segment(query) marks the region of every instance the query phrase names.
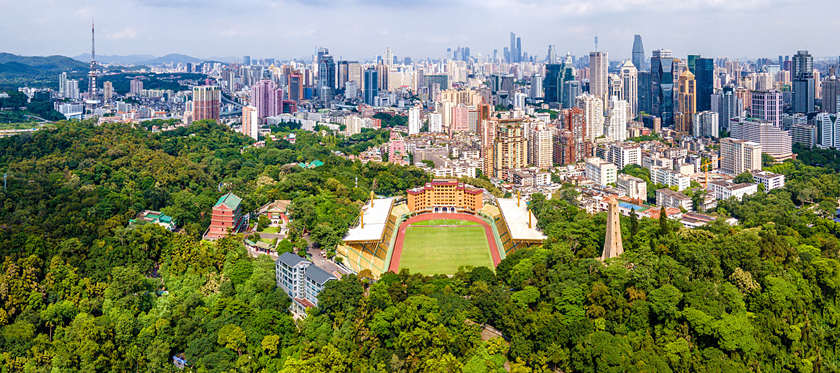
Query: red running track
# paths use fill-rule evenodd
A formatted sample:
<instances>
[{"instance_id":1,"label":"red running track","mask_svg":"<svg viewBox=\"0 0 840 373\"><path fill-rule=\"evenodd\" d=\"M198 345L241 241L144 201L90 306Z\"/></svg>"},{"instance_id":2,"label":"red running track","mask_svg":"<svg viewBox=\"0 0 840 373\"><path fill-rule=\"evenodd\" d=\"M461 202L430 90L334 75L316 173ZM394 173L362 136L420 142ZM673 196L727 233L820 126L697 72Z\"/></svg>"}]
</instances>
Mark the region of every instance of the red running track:
<instances>
[{"instance_id":1,"label":"red running track","mask_svg":"<svg viewBox=\"0 0 840 373\"><path fill-rule=\"evenodd\" d=\"M461 213L426 213L411 217L403 222L399 228L394 248L388 270L395 273L399 273L399 266L404 244L404 238L407 227L413 223L430 220L448 219L459 220L464 220L478 223L484 228L494 267L498 265L501 260L496 241L491 228L487 222L477 216Z\"/></svg>"}]
</instances>

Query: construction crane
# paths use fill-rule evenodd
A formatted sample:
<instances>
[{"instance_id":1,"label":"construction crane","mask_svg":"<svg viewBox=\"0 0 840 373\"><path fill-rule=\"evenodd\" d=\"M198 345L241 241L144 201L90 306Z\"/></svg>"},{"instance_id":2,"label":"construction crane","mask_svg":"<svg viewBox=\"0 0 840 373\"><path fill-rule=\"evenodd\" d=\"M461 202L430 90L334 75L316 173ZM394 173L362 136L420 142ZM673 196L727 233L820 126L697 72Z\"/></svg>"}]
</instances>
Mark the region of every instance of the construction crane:
<instances>
[{"instance_id":1,"label":"construction crane","mask_svg":"<svg viewBox=\"0 0 840 373\"><path fill-rule=\"evenodd\" d=\"M720 160L720 159L721 158L716 156L711 159L701 164L701 169L704 169L705 173L703 186L705 190L708 186L709 169L712 165Z\"/></svg>"}]
</instances>

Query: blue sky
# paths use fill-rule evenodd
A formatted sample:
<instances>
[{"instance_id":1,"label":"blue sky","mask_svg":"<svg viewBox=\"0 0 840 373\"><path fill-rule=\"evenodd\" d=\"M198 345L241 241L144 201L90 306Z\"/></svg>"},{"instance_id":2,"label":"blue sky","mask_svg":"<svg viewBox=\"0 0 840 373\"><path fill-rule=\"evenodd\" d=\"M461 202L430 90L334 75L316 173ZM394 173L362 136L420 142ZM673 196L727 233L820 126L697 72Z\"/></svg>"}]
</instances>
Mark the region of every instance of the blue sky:
<instances>
[{"instance_id":1,"label":"blue sky","mask_svg":"<svg viewBox=\"0 0 840 373\"><path fill-rule=\"evenodd\" d=\"M607 51L613 60L629 57L634 33L642 34L647 55L656 48L670 48L678 55L697 53L705 55L740 57L791 55L798 49L809 49L814 56L840 56L836 41L840 25L824 15L840 12L840 2L828 0L801 1L791 0L423 0L113 0L0 0L0 34L4 35L0 50L24 55L79 54L89 50L89 21L95 16L97 27L97 53L110 55L183 53L199 57L245 55L288 58L310 56L317 46L328 47L335 56L356 59L372 58L390 46L396 56L441 57L447 47L470 46L473 55L490 53L507 45L511 30L522 37L524 52L545 56L548 43L556 45L560 51L581 55L593 48L593 37L598 34L600 49Z\"/></svg>"}]
</instances>

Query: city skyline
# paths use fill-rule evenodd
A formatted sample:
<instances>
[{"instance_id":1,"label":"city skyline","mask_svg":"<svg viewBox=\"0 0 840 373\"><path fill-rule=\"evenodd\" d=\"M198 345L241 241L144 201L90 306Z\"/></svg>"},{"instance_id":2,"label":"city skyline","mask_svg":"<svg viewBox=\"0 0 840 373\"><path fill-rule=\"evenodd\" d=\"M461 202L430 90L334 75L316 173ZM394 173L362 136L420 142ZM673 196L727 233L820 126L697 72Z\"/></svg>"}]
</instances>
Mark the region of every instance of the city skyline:
<instances>
[{"instance_id":1,"label":"city skyline","mask_svg":"<svg viewBox=\"0 0 840 373\"><path fill-rule=\"evenodd\" d=\"M388 46L398 58L443 57L447 48L470 47L474 56L489 56L495 48L501 56L512 32L521 38L522 52L543 60L549 45L556 45L560 55L569 52L580 57L594 49L593 38L598 37L600 50L609 52L613 60L630 59L634 33L642 36L646 52L662 48L672 49L675 55L697 54L738 58L771 57L794 54L796 50L807 49L817 58L834 56L830 35L837 31L830 22L788 22L792 19L810 17L813 7L804 8L789 0L754 0L736 3L687 1L676 4L655 0L641 0L629 5L618 1L607 1L596 5L576 0L554 2L535 0L454 1L391 2L346 0L337 2L250 0L230 4L218 1L180 0L176 1L146 0L113 3L95 0L71 4L47 0L38 0L25 4L3 0L4 15L0 17L0 32L18 36L6 44L5 51L25 55L77 55L88 49L89 21L96 17L100 55L113 55L181 53L203 58L249 55L256 57L305 58L314 54L317 46L328 47L337 58L366 60L382 54ZM824 11L840 10L840 5L821 0L817 7ZM746 25L745 19L764 21ZM748 28L750 32L735 32L739 28ZM39 9L39 14L32 16L32 8Z\"/></svg>"}]
</instances>

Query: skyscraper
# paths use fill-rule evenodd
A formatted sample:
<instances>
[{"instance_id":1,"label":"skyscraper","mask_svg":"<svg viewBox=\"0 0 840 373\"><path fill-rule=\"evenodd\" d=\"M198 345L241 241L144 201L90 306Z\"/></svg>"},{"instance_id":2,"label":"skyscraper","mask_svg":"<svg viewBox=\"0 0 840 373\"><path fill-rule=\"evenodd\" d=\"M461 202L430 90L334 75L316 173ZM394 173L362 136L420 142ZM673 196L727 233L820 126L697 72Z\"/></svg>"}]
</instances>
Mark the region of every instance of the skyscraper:
<instances>
[{"instance_id":1,"label":"skyscraper","mask_svg":"<svg viewBox=\"0 0 840 373\"><path fill-rule=\"evenodd\" d=\"M692 128L692 122L696 113L696 83L694 75L687 69L680 76L678 82L678 101L676 118L676 130L681 133L687 134L691 132Z\"/></svg>"},{"instance_id":2,"label":"skyscraper","mask_svg":"<svg viewBox=\"0 0 840 373\"><path fill-rule=\"evenodd\" d=\"M332 96L333 90L336 86L336 65L333 57L329 55L329 51L325 48L321 48L318 52L317 62L318 62L318 87L316 94L324 101L328 101Z\"/></svg>"},{"instance_id":3,"label":"skyscraper","mask_svg":"<svg viewBox=\"0 0 840 373\"><path fill-rule=\"evenodd\" d=\"M649 114L651 113L651 72L639 70L637 74L638 74L638 111L640 115L643 112Z\"/></svg>"},{"instance_id":4,"label":"skyscraper","mask_svg":"<svg viewBox=\"0 0 840 373\"><path fill-rule=\"evenodd\" d=\"M694 71L697 90L697 111L706 111L711 110L711 96L714 92L714 59L710 58L698 58L695 62L695 71Z\"/></svg>"},{"instance_id":5,"label":"skyscraper","mask_svg":"<svg viewBox=\"0 0 840 373\"><path fill-rule=\"evenodd\" d=\"M634 39L632 51L632 62L635 67L640 71L647 71L646 61L645 56L644 49L641 36L638 34L634 35Z\"/></svg>"},{"instance_id":6,"label":"skyscraper","mask_svg":"<svg viewBox=\"0 0 840 373\"><path fill-rule=\"evenodd\" d=\"M550 64L546 65L546 77L543 83L544 95L546 103L560 103L563 108L571 107L562 104L570 101L568 100L570 93L567 89L566 83L575 79L575 69L572 63L570 55L567 55L563 63L559 64ZM576 96L576 94L570 98L572 102Z\"/></svg>"},{"instance_id":7,"label":"skyscraper","mask_svg":"<svg viewBox=\"0 0 840 373\"><path fill-rule=\"evenodd\" d=\"M740 117L743 111L743 102L735 94L732 87L724 87L723 90L714 93L712 97L712 106L711 110L717 112L719 115L719 130L728 131L730 119Z\"/></svg>"},{"instance_id":8,"label":"skyscraper","mask_svg":"<svg viewBox=\"0 0 840 373\"><path fill-rule=\"evenodd\" d=\"M218 121L220 116L220 89L216 86L212 86L207 85L203 86L198 86L193 89L193 121L206 120L204 119Z\"/></svg>"},{"instance_id":9,"label":"skyscraper","mask_svg":"<svg viewBox=\"0 0 840 373\"><path fill-rule=\"evenodd\" d=\"M609 97L607 76L608 72L608 59L607 52L594 51L589 54L590 59L589 63L590 67L590 93L595 96L601 98L602 102L607 102Z\"/></svg>"},{"instance_id":10,"label":"skyscraper","mask_svg":"<svg viewBox=\"0 0 840 373\"><path fill-rule=\"evenodd\" d=\"M627 101L629 105L628 118L636 118L639 112L638 98L638 72L636 67L628 59L620 68L619 76L622 84L622 95L621 99Z\"/></svg>"},{"instance_id":11,"label":"skyscraper","mask_svg":"<svg viewBox=\"0 0 840 373\"><path fill-rule=\"evenodd\" d=\"M814 112L815 90L816 90L813 66L813 57L805 50L800 50L793 56L791 66L791 75L793 83L793 111L796 113L810 113Z\"/></svg>"},{"instance_id":12,"label":"skyscraper","mask_svg":"<svg viewBox=\"0 0 840 373\"><path fill-rule=\"evenodd\" d=\"M378 95L378 82L379 84L377 70L374 68L367 68L364 73L364 102L369 105L374 105L375 97L379 96Z\"/></svg>"},{"instance_id":13,"label":"skyscraper","mask_svg":"<svg viewBox=\"0 0 840 373\"><path fill-rule=\"evenodd\" d=\"M662 125L672 125L674 121L673 114L673 106L674 66L674 60L672 52L666 48L659 50L654 50L651 59L651 113L661 118Z\"/></svg>"}]
</instances>

